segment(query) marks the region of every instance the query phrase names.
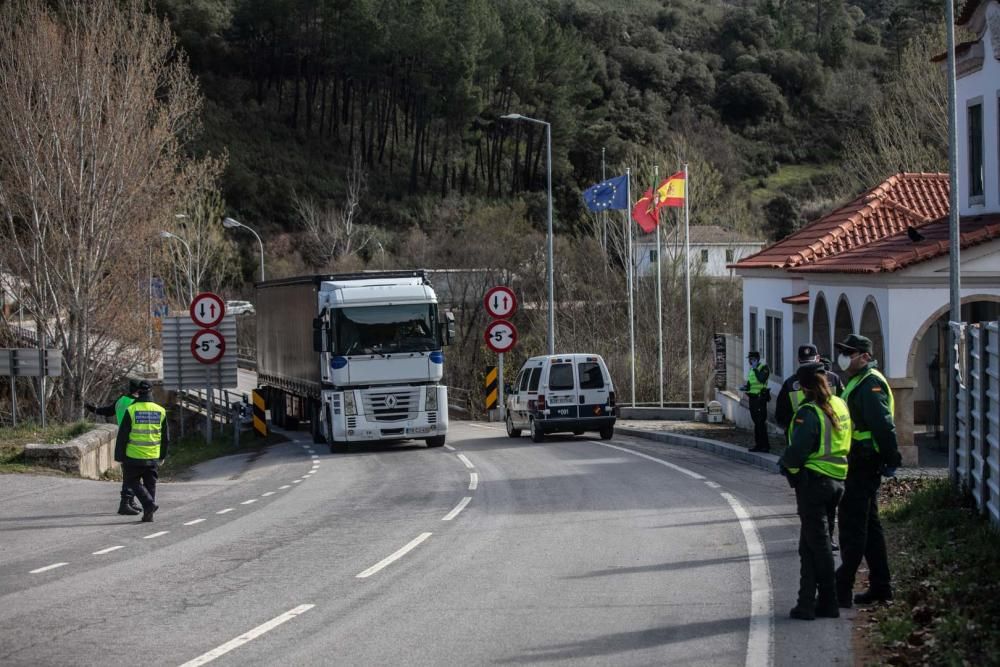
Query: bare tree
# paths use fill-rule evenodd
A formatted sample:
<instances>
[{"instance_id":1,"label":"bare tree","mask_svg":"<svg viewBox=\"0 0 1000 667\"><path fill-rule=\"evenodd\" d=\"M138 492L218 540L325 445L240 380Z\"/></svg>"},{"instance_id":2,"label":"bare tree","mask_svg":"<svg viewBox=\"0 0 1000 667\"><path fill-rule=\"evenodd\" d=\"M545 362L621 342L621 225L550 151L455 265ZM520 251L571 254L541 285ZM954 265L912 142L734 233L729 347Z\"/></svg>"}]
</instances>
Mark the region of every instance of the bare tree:
<instances>
[{"instance_id":1,"label":"bare tree","mask_svg":"<svg viewBox=\"0 0 1000 667\"><path fill-rule=\"evenodd\" d=\"M358 222L361 199L367 188L367 175L357 155L346 175L346 190L342 204L327 202L321 205L313 200L302 198L293 193L293 206L303 225L312 250L320 266L326 266L351 255L356 255L372 242L374 237L372 229Z\"/></svg>"},{"instance_id":2,"label":"bare tree","mask_svg":"<svg viewBox=\"0 0 1000 667\"><path fill-rule=\"evenodd\" d=\"M137 364L149 342L148 283L157 228L171 217L191 181L190 164L182 154L182 142L196 127L201 101L196 84L167 24L154 16L140 0L61 0L53 4L42 0L9 0L0 7L0 211L5 264L25 281L24 305L44 339L48 335L64 353L61 412L65 418L79 417L84 395L102 392L101 380Z\"/></svg>"}]
</instances>

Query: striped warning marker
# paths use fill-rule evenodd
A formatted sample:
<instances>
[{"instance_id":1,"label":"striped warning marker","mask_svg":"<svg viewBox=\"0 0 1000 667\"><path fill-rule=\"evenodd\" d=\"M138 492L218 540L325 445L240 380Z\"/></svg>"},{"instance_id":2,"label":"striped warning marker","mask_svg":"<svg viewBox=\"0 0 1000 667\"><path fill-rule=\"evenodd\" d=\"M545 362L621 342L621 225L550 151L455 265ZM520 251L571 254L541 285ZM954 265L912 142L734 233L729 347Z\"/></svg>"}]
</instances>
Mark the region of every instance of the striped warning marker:
<instances>
[{"instance_id":1,"label":"striped warning marker","mask_svg":"<svg viewBox=\"0 0 1000 667\"><path fill-rule=\"evenodd\" d=\"M253 405L253 428L257 435L261 437L267 437L268 433L268 427L265 414L266 406L263 395L255 389L252 393Z\"/></svg>"},{"instance_id":2,"label":"striped warning marker","mask_svg":"<svg viewBox=\"0 0 1000 667\"><path fill-rule=\"evenodd\" d=\"M491 410L497 407L498 399L498 371L496 366L492 366L488 368L485 378L486 399L485 404L486 410Z\"/></svg>"}]
</instances>

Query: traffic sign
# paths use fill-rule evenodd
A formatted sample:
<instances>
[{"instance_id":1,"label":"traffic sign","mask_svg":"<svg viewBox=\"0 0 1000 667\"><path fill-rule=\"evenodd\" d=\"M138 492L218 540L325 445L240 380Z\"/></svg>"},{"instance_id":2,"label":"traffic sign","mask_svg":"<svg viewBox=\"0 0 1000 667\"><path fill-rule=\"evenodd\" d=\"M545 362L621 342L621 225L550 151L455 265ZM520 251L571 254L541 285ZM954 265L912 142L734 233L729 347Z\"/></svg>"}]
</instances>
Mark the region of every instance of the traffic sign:
<instances>
[{"instance_id":1,"label":"traffic sign","mask_svg":"<svg viewBox=\"0 0 1000 667\"><path fill-rule=\"evenodd\" d=\"M487 312L492 319L506 319L512 316L516 312L517 306L517 300L513 292L509 287L503 286L497 286L488 290L484 299L484 304Z\"/></svg>"},{"instance_id":2,"label":"traffic sign","mask_svg":"<svg viewBox=\"0 0 1000 667\"><path fill-rule=\"evenodd\" d=\"M226 345L225 340L221 334L217 331L212 329L202 329L192 336L190 345L192 354L197 361L203 364L214 364L220 361L225 353Z\"/></svg>"},{"instance_id":3,"label":"traffic sign","mask_svg":"<svg viewBox=\"0 0 1000 667\"><path fill-rule=\"evenodd\" d=\"M497 320L492 322L487 326L484 337L485 341L489 348L495 352L500 353L508 352L516 345L517 339L517 331L514 325L510 322L506 320Z\"/></svg>"},{"instance_id":4,"label":"traffic sign","mask_svg":"<svg viewBox=\"0 0 1000 667\"><path fill-rule=\"evenodd\" d=\"M225 305L221 297L213 293L207 292L203 292L194 297L189 308L189 312L192 320L201 327L207 329L214 327L220 323L225 315Z\"/></svg>"}]
</instances>

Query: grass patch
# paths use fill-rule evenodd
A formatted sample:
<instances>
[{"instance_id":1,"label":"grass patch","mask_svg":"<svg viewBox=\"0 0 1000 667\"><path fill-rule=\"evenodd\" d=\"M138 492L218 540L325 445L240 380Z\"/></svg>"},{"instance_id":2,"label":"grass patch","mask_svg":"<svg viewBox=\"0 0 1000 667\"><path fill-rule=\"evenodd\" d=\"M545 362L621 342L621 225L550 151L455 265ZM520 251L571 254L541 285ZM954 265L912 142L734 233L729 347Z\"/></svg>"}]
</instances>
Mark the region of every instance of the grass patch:
<instances>
[{"instance_id":1,"label":"grass patch","mask_svg":"<svg viewBox=\"0 0 1000 667\"><path fill-rule=\"evenodd\" d=\"M884 519L889 552L893 568L896 599L892 604L873 610L870 617L870 638L880 663L897 664L971 665L994 664L1000 653L1000 628L995 621L1000 615L1000 579L996 576L1000 563L1000 533L978 514L970 501L952 490L947 480L887 480Z\"/></svg>"},{"instance_id":2,"label":"grass patch","mask_svg":"<svg viewBox=\"0 0 1000 667\"><path fill-rule=\"evenodd\" d=\"M815 164L801 164L797 165L784 165L765 179L762 188L757 178L748 182L752 188L751 199L754 204L763 205L786 190L792 189L809 184L814 179L827 177L835 173L838 169L836 165L827 164L823 165Z\"/></svg>"},{"instance_id":3,"label":"grass patch","mask_svg":"<svg viewBox=\"0 0 1000 667\"><path fill-rule=\"evenodd\" d=\"M271 432L265 440L258 438L249 433L244 433L241 437L239 449L234 445L230 428L224 435L215 434L211 442L207 442L201 433L189 434L171 443L167 457L159 469L161 478L172 480L182 479L188 475L192 467L200 463L216 458L229 455L259 452L270 445L288 441L285 436Z\"/></svg>"},{"instance_id":4,"label":"grass patch","mask_svg":"<svg viewBox=\"0 0 1000 667\"><path fill-rule=\"evenodd\" d=\"M24 448L29 443L62 444L93 429L95 424L83 421L66 424L48 424L43 428L37 424L29 422L24 423L15 428L8 427L0 429L0 473L54 472L50 469L28 465L24 458Z\"/></svg>"}]
</instances>

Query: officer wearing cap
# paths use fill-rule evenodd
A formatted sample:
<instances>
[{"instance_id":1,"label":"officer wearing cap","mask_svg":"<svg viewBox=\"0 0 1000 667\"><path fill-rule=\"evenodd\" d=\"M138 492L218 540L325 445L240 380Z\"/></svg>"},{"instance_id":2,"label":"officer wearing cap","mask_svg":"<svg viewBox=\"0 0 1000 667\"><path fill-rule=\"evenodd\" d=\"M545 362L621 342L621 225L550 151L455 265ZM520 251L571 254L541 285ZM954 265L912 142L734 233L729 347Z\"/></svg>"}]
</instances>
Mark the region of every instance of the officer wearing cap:
<instances>
[{"instance_id":1,"label":"officer wearing cap","mask_svg":"<svg viewBox=\"0 0 1000 667\"><path fill-rule=\"evenodd\" d=\"M811 621L817 617L839 617L829 520L843 493L843 480L848 476L848 452L851 446L851 418L846 404L832 393L822 362L807 362L798 368L796 376L804 398L797 408L788 431L788 447L779 462L782 470L796 491L797 510L801 523L799 546L800 564L800 584L797 605L789 612L792 618Z\"/></svg>"},{"instance_id":2,"label":"officer wearing cap","mask_svg":"<svg viewBox=\"0 0 1000 667\"><path fill-rule=\"evenodd\" d=\"M839 510L840 536L842 563L836 574L837 595L841 608L850 608L854 602L862 604L892 599L891 577L883 532L878 513L878 489L883 475L892 476L901 462L894 424L894 398L887 380L878 370L871 354L872 344L868 338L852 334L836 345L838 353L837 366L850 377L841 397L848 405L853 425L853 429L845 491ZM863 558L869 567L869 590L852 597L856 573Z\"/></svg>"},{"instance_id":3,"label":"officer wearing cap","mask_svg":"<svg viewBox=\"0 0 1000 667\"><path fill-rule=\"evenodd\" d=\"M127 407L118 430L115 451L115 461L122 463L124 480L140 502L143 510L142 522L151 522L158 507L155 503L156 485L158 477L158 463L166 457L166 444L165 434L166 410L151 400L151 384L142 380L138 385L138 393L135 401Z\"/></svg>"},{"instance_id":4,"label":"officer wearing cap","mask_svg":"<svg viewBox=\"0 0 1000 667\"><path fill-rule=\"evenodd\" d=\"M120 425L128 406L133 403L138 392L139 380L130 379L125 390L114 403L99 407L86 402L84 406L86 410L100 416L108 417L115 416L115 425ZM134 495L123 479L120 495L120 502L117 514L124 515L138 515L141 511L141 507L137 502Z\"/></svg>"},{"instance_id":5,"label":"officer wearing cap","mask_svg":"<svg viewBox=\"0 0 1000 667\"><path fill-rule=\"evenodd\" d=\"M748 450L754 452L767 452L770 448L766 427L767 417L767 403L770 399L770 392L768 388L768 380L770 373L769 367L761 361L759 352L751 350L747 356L750 367L745 384L740 388L747 394L751 418L754 424L754 447Z\"/></svg>"},{"instance_id":6,"label":"officer wearing cap","mask_svg":"<svg viewBox=\"0 0 1000 667\"><path fill-rule=\"evenodd\" d=\"M785 430L786 436L794 414L804 399L804 394L795 375L792 375L784 381L777 397L774 416L775 422ZM800 366L806 364L823 363L818 350L813 344L808 343L798 347L798 362ZM839 396L844 388L839 376L825 367L827 382L833 395Z\"/></svg>"}]
</instances>

